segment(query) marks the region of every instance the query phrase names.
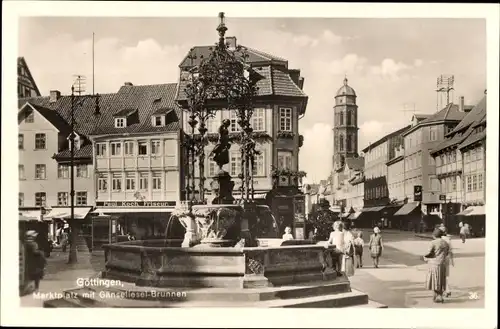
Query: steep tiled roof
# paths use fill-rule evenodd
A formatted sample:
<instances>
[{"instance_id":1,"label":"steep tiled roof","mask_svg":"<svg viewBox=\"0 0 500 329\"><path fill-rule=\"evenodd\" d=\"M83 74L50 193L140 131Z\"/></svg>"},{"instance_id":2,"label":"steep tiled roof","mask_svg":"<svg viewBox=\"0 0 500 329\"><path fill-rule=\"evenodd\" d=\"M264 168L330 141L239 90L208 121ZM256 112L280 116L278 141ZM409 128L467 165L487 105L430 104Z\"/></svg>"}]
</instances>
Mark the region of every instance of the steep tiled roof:
<instances>
[{"instance_id":1,"label":"steep tiled roof","mask_svg":"<svg viewBox=\"0 0 500 329\"><path fill-rule=\"evenodd\" d=\"M50 109L30 102L27 106L23 108L23 111L18 112L18 117L22 115L22 113L28 109L30 105L37 111L46 119L57 129L63 134L67 135L71 132L71 128L69 124L55 111Z\"/></svg>"},{"instance_id":2,"label":"steep tiled roof","mask_svg":"<svg viewBox=\"0 0 500 329\"><path fill-rule=\"evenodd\" d=\"M346 158L346 162L350 169L355 170L363 170L364 168L364 157L360 157L356 158Z\"/></svg>"},{"instance_id":3,"label":"steep tiled roof","mask_svg":"<svg viewBox=\"0 0 500 329\"><path fill-rule=\"evenodd\" d=\"M421 124L426 124L435 122L446 121L460 121L465 117L467 113L462 111L459 111L459 106L456 104L450 103L444 108L438 112L431 116L421 122Z\"/></svg>"},{"instance_id":4,"label":"steep tiled roof","mask_svg":"<svg viewBox=\"0 0 500 329\"><path fill-rule=\"evenodd\" d=\"M481 131L481 132L469 135L469 136L465 141L460 144L458 148L461 149L479 141L486 139L486 132L485 130Z\"/></svg>"},{"instance_id":5,"label":"steep tiled roof","mask_svg":"<svg viewBox=\"0 0 500 329\"><path fill-rule=\"evenodd\" d=\"M24 67L24 68L27 73L27 79L23 79L18 73L18 84L20 81L22 85L23 84L27 83L35 90L37 95L41 95L41 94L32 75L30 70L24 57L18 57L17 62L18 69L20 67Z\"/></svg>"},{"instance_id":6,"label":"steep tiled roof","mask_svg":"<svg viewBox=\"0 0 500 329\"><path fill-rule=\"evenodd\" d=\"M457 146L466 138L471 134L472 130L471 126L470 128L466 130L463 134L459 133L456 133L451 137L445 140L436 147L430 152L432 154L440 151L452 146Z\"/></svg>"},{"instance_id":7,"label":"steep tiled roof","mask_svg":"<svg viewBox=\"0 0 500 329\"><path fill-rule=\"evenodd\" d=\"M101 120L99 124L91 133L91 135L101 135L121 133L165 132L168 131L176 131L180 129L180 125L181 111L175 101L175 97L177 86L174 82L169 84L147 85L137 85L139 86L128 85L122 86L116 95L107 111L102 111ZM137 109L138 120L123 128L115 128L113 114L125 109ZM167 116L166 126L160 127L152 126L151 117L159 108L171 108L175 109L175 115Z\"/></svg>"},{"instance_id":8,"label":"steep tiled roof","mask_svg":"<svg viewBox=\"0 0 500 329\"><path fill-rule=\"evenodd\" d=\"M102 94L99 98L100 115L95 115L95 110L96 102L95 98L88 97L84 98L80 105L76 106L74 111L75 127L76 132L81 135L88 136L93 129L98 125L100 118L102 114L107 112L107 108L111 103L115 95L116 94ZM50 97L37 97L18 99L19 109L27 102L47 108L56 112L69 124L71 117L71 96L63 96L54 102L50 102Z\"/></svg>"},{"instance_id":9,"label":"steep tiled roof","mask_svg":"<svg viewBox=\"0 0 500 329\"><path fill-rule=\"evenodd\" d=\"M210 56L212 49L216 46L196 46L189 52L180 64L179 67L183 68L187 68L198 65L200 64L202 60L207 58ZM246 60L249 63L256 63L269 62L273 61L282 62L285 66L288 62L284 59L249 47L241 46L242 50L246 48L246 53L248 56ZM236 56L241 56L242 51L235 51ZM193 55L194 59L192 60L188 58L189 54Z\"/></svg>"},{"instance_id":10,"label":"steep tiled roof","mask_svg":"<svg viewBox=\"0 0 500 329\"><path fill-rule=\"evenodd\" d=\"M120 110L112 115L115 117L126 117L131 115L137 111L137 109L135 108L127 108Z\"/></svg>"},{"instance_id":11,"label":"steep tiled roof","mask_svg":"<svg viewBox=\"0 0 500 329\"><path fill-rule=\"evenodd\" d=\"M481 120L484 115L485 117L486 111L486 96L484 96L478 104L472 108L472 110L466 114L462 121L447 135L452 135L457 132L463 130L467 129L468 126L477 122Z\"/></svg>"}]
</instances>

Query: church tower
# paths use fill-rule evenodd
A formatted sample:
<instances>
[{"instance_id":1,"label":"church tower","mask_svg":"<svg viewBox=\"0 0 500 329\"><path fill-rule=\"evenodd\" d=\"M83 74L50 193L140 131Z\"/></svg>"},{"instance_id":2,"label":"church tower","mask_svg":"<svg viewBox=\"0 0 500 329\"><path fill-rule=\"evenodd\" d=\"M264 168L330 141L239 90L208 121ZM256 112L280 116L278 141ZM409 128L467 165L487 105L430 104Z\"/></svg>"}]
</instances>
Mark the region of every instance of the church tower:
<instances>
[{"instance_id":1,"label":"church tower","mask_svg":"<svg viewBox=\"0 0 500 329\"><path fill-rule=\"evenodd\" d=\"M333 154L333 168L336 169L342 167L345 163L345 158L354 158L358 157L358 120L356 100L356 94L353 88L348 85L347 76L344 80L343 86L337 91L335 98L334 114L333 131L334 135Z\"/></svg>"}]
</instances>

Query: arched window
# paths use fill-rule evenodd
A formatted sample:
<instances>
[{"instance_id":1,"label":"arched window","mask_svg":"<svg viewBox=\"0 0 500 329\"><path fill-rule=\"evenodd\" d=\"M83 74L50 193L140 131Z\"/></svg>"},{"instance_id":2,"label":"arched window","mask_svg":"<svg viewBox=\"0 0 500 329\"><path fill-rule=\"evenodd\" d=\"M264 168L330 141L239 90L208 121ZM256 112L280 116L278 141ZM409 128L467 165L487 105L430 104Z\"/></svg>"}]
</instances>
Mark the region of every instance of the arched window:
<instances>
[{"instance_id":1,"label":"arched window","mask_svg":"<svg viewBox=\"0 0 500 329\"><path fill-rule=\"evenodd\" d=\"M352 118L351 113L353 112L349 111L347 114L347 124L348 126L352 125Z\"/></svg>"},{"instance_id":2,"label":"arched window","mask_svg":"<svg viewBox=\"0 0 500 329\"><path fill-rule=\"evenodd\" d=\"M345 113L341 112L339 114L339 124L340 126L344 125L344 114Z\"/></svg>"},{"instance_id":3,"label":"arched window","mask_svg":"<svg viewBox=\"0 0 500 329\"><path fill-rule=\"evenodd\" d=\"M351 135L347 135L346 145L346 149L349 153L352 149L351 148L352 142L351 144L352 137Z\"/></svg>"},{"instance_id":4,"label":"arched window","mask_svg":"<svg viewBox=\"0 0 500 329\"><path fill-rule=\"evenodd\" d=\"M341 134L340 133L339 140L339 151L344 151L344 136Z\"/></svg>"},{"instance_id":5,"label":"arched window","mask_svg":"<svg viewBox=\"0 0 500 329\"><path fill-rule=\"evenodd\" d=\"M352 125L356 125L356 121L355 112L353 111L351 111L351 119Z\"/></svg>"},{"instance_id":6,"label":"arched window","mask_svg":"<svg viewBox=\"0 0 500 329\"><path fill-rule=\"evenodd\" d=\"M351 150L354 152L356 149L356 140L355 136L352 136L351 141Z\"/></svg>"}]
</instances>

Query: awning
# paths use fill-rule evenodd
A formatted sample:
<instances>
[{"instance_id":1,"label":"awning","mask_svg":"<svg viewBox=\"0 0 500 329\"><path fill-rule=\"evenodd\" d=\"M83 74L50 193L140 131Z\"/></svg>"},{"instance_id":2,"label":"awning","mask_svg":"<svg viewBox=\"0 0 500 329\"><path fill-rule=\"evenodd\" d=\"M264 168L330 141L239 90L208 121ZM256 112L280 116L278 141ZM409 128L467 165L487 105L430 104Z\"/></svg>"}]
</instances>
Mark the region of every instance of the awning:
<instances>
[{"instance_id":1,"label":"awning","mask_svg":"<svg viewBox=\"0 0 500 329\"><path fill-rule=\"evenodd\" d=\"M106 208L99 208L93 211L92 213L98 215L96 214L101 214L124 213L171 213L174 209L174 207L170 208L151 207L133 208L122 208L118 207L114 208L110 207L109 208L105 207Z\"/></svg>"},{"instance_id":2,"label":"awning","mask_svg":"<svg viewBox=\"0 0 500 329\"><path fill-rule=\"evenodd\" d=\"M361 211L356 211L358 212L351 213L348 218L350 220L354 220L358 218L361 214Z\"/></svg>"},{"instance_id":3,"label":"awning","mask_svg":"<svg viewBox=\"0 0 500 329\"><path fill-rule=\"evenodd\" d=\"M52 208L52 210L46 216L47 218L66 219L70 219L71 217L71 208L69 207L66 207L62 208ZM75 207L74 210L74 218L77 219L84 219L87 215L91 209L93 207Z\"/></svg>"},{"instance_id":4,"label":"awning","mask_svg":"<svg viewBox=\"0 0 500 329\"><path fill-rule=\"evenodd\" d=\"M419 203L417 202L412 202L404 205L393 215L396 216L400 216L407 215L414 211L419 205Z\"/></svg>"},{"instance_id":5,"label":"awning","mask_svg":"<svg viewBox=\"0 0 500 329\"><path fill-rule=\"evenodd\" d=\"M25 217L24 221L31 221L36 220L40 221L41 219L41 211L39 210L27 210L25 211L19 211L19 215ZM43 218L45 220L51 220L51 218L48 218L47 215L44 215Z\"/></svg>"},{"instance_id":6,"label":"awning","mask_svg":"<svg viewBox=\"0 0 500 329\"><path fill-rule=\"evenodd\" d=\"M365 208L361 209L361 212L377 212L385 208L385 206L376 206L378 207L373 207Z\"/></svg>"},{"instance_id":7,"label":"awning","mask_svg":"<svg viewBox=\"0 0 500 329\"><path fill-rule=\"evenodd\" d=\"M33 217L29 217L19 214L19 221L28 221L39 220L39 217L38 219Z\"/></svg>"},{"instance_id":8,"label":"awning","mask_svg":"<svg viewBox=\"0 0 500 329\"><path fill-rule=\"evenodd\" d=\"M485 206L470 206L461 212L456 215L470 216L481 215L485 215Z\"/></svg>"}]
</instances>

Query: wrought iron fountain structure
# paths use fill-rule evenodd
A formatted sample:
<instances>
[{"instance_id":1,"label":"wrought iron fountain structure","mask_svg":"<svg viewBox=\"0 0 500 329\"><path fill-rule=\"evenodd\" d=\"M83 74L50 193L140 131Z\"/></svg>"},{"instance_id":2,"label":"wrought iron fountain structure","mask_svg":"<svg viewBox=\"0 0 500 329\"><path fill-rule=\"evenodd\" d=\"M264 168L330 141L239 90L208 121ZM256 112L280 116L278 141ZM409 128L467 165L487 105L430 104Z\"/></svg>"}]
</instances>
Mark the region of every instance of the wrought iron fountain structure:
<instances>
[{"instance_id":1,"label":"wrought iron fountain structure","mask_svg":"<svg viewBox=\"0 0 500 329\"><path fill-rule=\"evenodd\" d=\"M257 83L260 77L247 62L248 56L244 47L239 46L231 50L225 40L226 27L224 13L219 13L220 22L217 28L219 39L207 58L198 58L193 48L187 57L191 64L183 90L187 103L184 109L187 113L190 130L184 141L187 163L186 190L187 209L181 208L172 215L179 220L187 230L183 246L187 247L197 243L196 234L202 234L201 243L210 241L212 246L227 242L222 239L227 232L228 226L234 224L235 216L232 192L234 185L228 172L222 167L229 162L228 154L230 146L228 131L230 122L224 119L219 129L219 141L209 156L217 163L219 170L211 185L215 197L212 201L212 206L206 205L205 190L205 164L206 154L205 149L208 144L207 129L208 118L214 118L216 113L223 110L235 112L240 130L239 135L235 140L240 146L242 171L238 177L241 181L240 191L241 195L238 206L244 212L253 206L254 193L253 176L255 158L259 153L253 135L253 130L250 124L254 109L254 99L258 92ZM196 193L196 163L198 163L198 193ZM248 235L243 237L250 244ZM214 224L218 228L213 230ZM200 62L195 65L196 59Z\"/></svg>"}]
</instances>

